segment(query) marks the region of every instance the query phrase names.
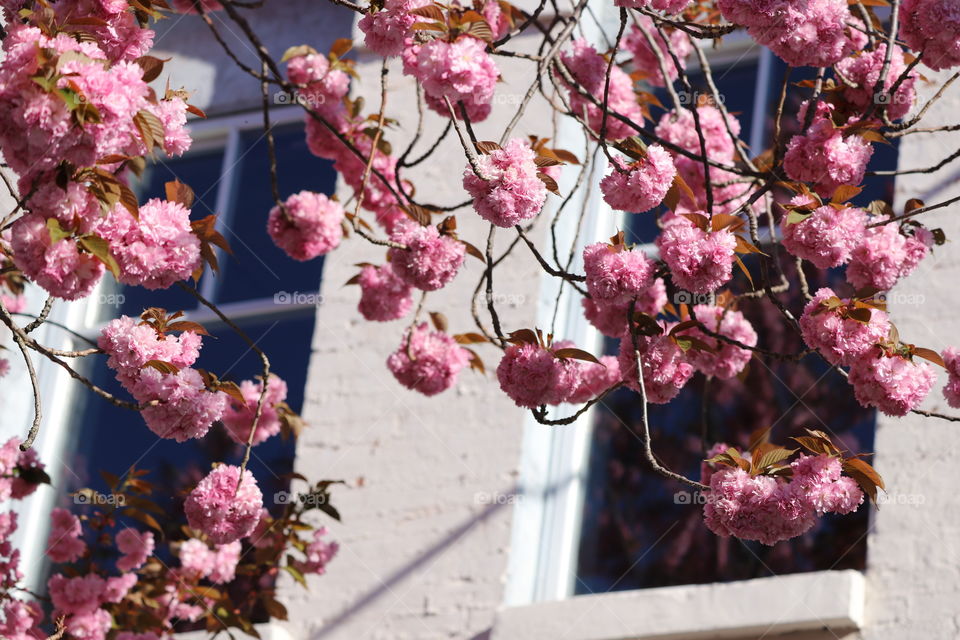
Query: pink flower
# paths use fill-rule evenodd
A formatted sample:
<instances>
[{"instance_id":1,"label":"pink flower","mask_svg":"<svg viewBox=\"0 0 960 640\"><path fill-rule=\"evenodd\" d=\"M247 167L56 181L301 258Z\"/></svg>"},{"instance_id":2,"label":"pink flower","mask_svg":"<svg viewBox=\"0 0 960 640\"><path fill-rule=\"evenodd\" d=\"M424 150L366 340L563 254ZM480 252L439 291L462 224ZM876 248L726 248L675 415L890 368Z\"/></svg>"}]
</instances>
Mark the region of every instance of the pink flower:
<instances>
[{"instance_id":1,"label":"pink flower","mask_svg":"<svg viewBox=\"0 0 960 640\"><path fill-rule=\"evenodd\" d=\"M51 513L51 527L48 539L46 553L54 562L74 562L86 552L87 546L81 537L82 529L79 518L62 508L54 508Z\"/></svg>"},{"instance_id":2,"label":"pink flower","mask_svg":"<svg viewBox=\"0 0 960 640\"><path fill-rule=\"evenodd\" d=\"M179 203L156 199L151 199L139 208L139 220L135 219L125 207L118 204L98 226L99 234L110 243L110 250L120 267L120 282L130 285L140 285L148 289L165 289L178 281L187 279L201 264L199 239L192 232L190 224L190 212Z\"/></svg>"},{"instance_id":3,"label":"pink flower","mask_svg":"<svg viewBox=\"0 0 960 640\"><path fill-rule=\"evenodd\" d=\"M878 349L871 349L862 354L852 362L848 378L858 402L864 407L875 407L885 414L893 416L902 416L918 406L928 394L936 380L936 375L931 366L925 363L913 361L896 354L888 355Z\"/></svg>"},{"instance_id":4,"label":"pink flower","mask_svg":"<svg viewBox=\"0 0 960 640\"><path fill-rule=\"evenodd\" d=\"M12 598L2 604L3 615L0 624L0 636L12 640L29 640L44 637L40 635L39 627L43 614L37 602L27 602Z\"/></svg>"},{"instance_id":5,"label":"pink flower","mask_svg":"<svg viewBox=\"0 0 960 640\"><path fill-rule=\"evenodd\" d=\"M421 323L415 327L406 331L399 347L387 360L387 365L397 381L409 389L415 390L427 396L435 395L453 386L456 382L459 372L469 363L470 355L464 348L460 347L452 337L440 331L429 331L427 323Z\"/></svg>"},{"instance_id":6,"label":"pink flower","mask_svg":"<svg viewBox=\"0 0 960 640\"><path fill-rule=\"evenodd\" d=\"M191 538L181 543L179 550L179 556L182 569L184 573L197 578L201 578L209 576L213 569L215 558L214 552L210 550L206 543L196 538Z\"/></svg>"},{"instance_id":7,"label":"pink flower","mask_svg":"<svg viewBox=\"0 0 960 640\"><path fill-rule=\"evenodd\" d=\"M335 541L327 541L322 539L328 532L325 527L321 527L313 531L313 539L307 546L304 552L307 560L295 562L295 567L302 573L312 573L318 575L324 575L326 567L337 553L339 549L339 544Z\"/></svg>"},{"instance_id":8,"label":"pink flower","mask_svg":"<svg viewBox=\"0 0 960 640\"><path fill-rule=\"evenodd\" d=\"M293 57L289 60L287 72L290 82L299 85L297 100L304 103L322 117L338 128L342 128L346 115L343 99L349 91L350 76L344 70L332 68L326 55L315 53ZM319 124L314 118L307 115L308 130L311 123ZM308 132L308 144L311 139Z\"/></svg>"},{"instance_id":9,"label":"pink flower","mask_svg":"<svg viewBox=\"0 0 960 640\"><path fill-rule=\"evenodd\" d=\"M26 276L53 295L68 300L75 300L87 296L99 280L104 270L104 264L90 253L81 252L76 241L68 237L53 242L44 218L35 214L26 214L14 222L12 229L12 246L16 263Z\"/></svg>"},{"instance_id":10,"label":"pink flower","mask_svg":"<svg viewBox=\"0 0 960 640\"><path fill-rule=\"evenodd\" d=\"M579 369L577 361L559 358L549 350L536 344L524 343L517 345L512 345L507 348L497 368L497 377L501 388L519 407L532 408L547 404L554 405L567 401L579 383Z\"/></svg>"},{"instance_id":11,"label":"pink flower","mask_svg":"<svg viewBox=\"0 0 960 640\"><path fill-rule=\"evenodd\" d=\"M409 12L413 9L419 8L428 4L427 0L385 0L382 8L376 11L369 11L358 21L358 26L365 35L365 45L372 51L378 55L388 57L399 55L403 49L405 39L411 34L410 27L421 18Z\"/></svg>"},{"instance_id":12,"label":"pink flower","mask_svg":"<svg viewBox=\"0 0 960 640\"><path fill-rule=\"evenodd\" d=\"M343 209L338 202L328 199L325 195L304 191L288 196L284 204L286 211L277 206L272 208L269 215L267 229L275 244L291 257L300 261L306 261L329 252L338 246L343 236L342 223L344 215Z\"/></svg>"},{"instance_id":13,"label":"pink flower","mask_svg":"<svg viewBox=\"0 0 960 640\"><path fill-rule=\"evenodd\" d=\"M81 615L94 612L100 604L106 585L106 580L95 574L91 573L86 575L68 578L61 574L54 574L47 583L48 592L56 611L68 615Z\"/></svg>"},{"instance_id":14,"label":"pink flower","mask_svg":"<svg viewBox=\"0 0 960 640\"><path fill-rule=\"evenodd\" d=\"M747 27L750 35L759 43L768 47L791 66L830 66L842 57L849 47L845 21L850 16L844 0L809 0L805 2L795 2L791 0L719 0L718 7L727 20Z\"/></svg>"},{"instance_id":15,"label":"pink flower","mask_svg":"<svg viewBox=\"0 0 960 640\"><path fill-rule=\"evenodd\" d=\"M139 577L134 573L125 573L120 576L107 578L105 584L102 600L105 603L118 603L122 601L137 582Z\"/></svg>"},{"instance_id":16,"label":"pink flower","mask_svg":"<svg viewBox=\"0 0 960 640\"><path fill-rule=\"evenodd\" d=\"M623 380L620 370L619 361L616 356L602 356L599 364L587 362L578 362L580 373L576 384L572 391L565 401L574 404L584 403L597 397Z\"/></svg>"},{"instance_id":17,"label":"pink flower","mask_svg":"<svg viewBox=\"0 0 960 640\"><path fill-rule=\"evenodd\" d=\"M190 368L181 369L178 373L164 373L149 367L141 371L140 376L131 392L135 399L142 404L155 403L142 409L141 413L149 429L160 437L174 439L179 442L204 436L214 421L219 420L225 410L227 395L220 391L208 391L203 379L197 370Z\"/></svg>"},{"instance_id":18,"label":"pink flower","mask_svg":"<svg viewBox=\"0 0 960 640\"><path fill-rule=\"evenodd\" d=\"M609 337L620 337L627 329L627 317L630 307L630 301L610 303L605 301L588 298L582 298L582 304L585 318L601 333ZM658 315L663 309L667 302L666 287L662 278L656 278L639 295L634 306L634 311L654 316Z\"/></svg>"},{"instance_id":19,"label":"pink flower","mask_svg":"<svg viewBox=\"0 0 960 640\"><path fill-rule=\"evenodd\" d=\"M149 556L153 554L155 546L154 536L152 532L141 532L131 528L125 528L116 535L116 543L119 551L123 554L117 562L117 567L120 571L127 572L133 571L143 566Z\"/></svg>"},{"instance_id":20,"label":"pink flower","mask_svg":"<svg viewBox=\"0 0 960 640\"><path fill-rule=\"evenodd\" d=\"M678 71L670 50L683 65L693 49L689 39L683 31L666 27L659 29L655 27L651 18L645 15L637 15L635 24L631 26L624 40L624 45L633 55L632 66L643 73L644 78L649 84L659 87L665 86L665 80L659 59L649 43L653 41L659 50L669 81L674 82L678 76ZM618 6L630 6L622 0L614 0ZM688 4L689 0L682 0L683 4ZM649 41L644 32L650 36Z\"/></svg>"},{"instance_id":21,"label":"pink flower","mask_svg":"<svg viewBox=\"0 0 960 640\"><path fill-rule=\"evenodd\" d=\"M672 185L677 172L670 154L658 145L650 145L645 158L628 164L618 157L614 159L615 165L610 174L601 180L601 189L605 200L612 208L637 213L642 213L660 205Z\"/></svg>"},{"instance_id":22,"label":"pink flower","mask_svg":"<svg viewBox=\"0 0 960 640\"><path fill-rule=\"evenodd\" d=\"M5 358L0 358L0 378L4 377L9 374L10 366L9 361Z\"/></svg>"},{"instance_id":23,"label":"pink flower","mask_svg":"<svg viewBox=\"0 0 960 640\"><path fill-rule=\"evenodd\" d=\"M245 400L244 404L239 404L234 398L230 397L222 417L222 421L227 433L234 442L245 445L249 439L251 429L263 388L263 383L245 380L240 383L240 391ZM272 373L261 405L260 414L252 444L256 445L279 433L281 429L281 421L277 405L286 401L287 389L286 382Z\"/></svg>"},{"instance_id":24,"label":"pink flower","mask_svg":"<svg viewBox=\"0 0 960 640\"><path fill-rule=\"evenodd\" d=\"M105 640L107 632L111 629L112 618L109 612L103 609L95 609L95 610L71 616L67 619L65 627L70 637L76 640Z\"/></svg>"},{"instance_id":25,"label":"pink flower","mask_svg":"<svg viewBox=\"0 0 960 640\"><path fill-rule=\"evenodd\" d=\"M855 86L842 85L844 98L860 112L866 112L874 103L874 90L879 80L886 56L886 43L880 43L875 50L859 52L840 61L836 66L838 72ZM909 112L916 97L914 87L917 77L912 74L899 83L897 90L891 95L885 96L890 99L886 106L886 112L890 119L896 120L903 117ZM888 71L883 84L883 91L889 91L905 71L907 66L902 49L895 44Z\"/></svg>"},{"instance_id":26,"label":"pink flower","mask_svg":"<svg viewBox=\"0 0 960 640\"><path fill-rule=\"evenodd\" d=\"M742 127L735 116L728 114L725 120L721 111L712 105L701 105L696 108L708 158L713 160L727 162L732 160L736 152L736 147L731 135L738 136ZM679 111L671 110L662 116L655 129L657 136L694 154L701 155L701 147L700 136L697 132L696 120L691 109L683 109ZM692 162L702 163L678 156Z\"/></svg>"},{"instance_id":27,"label":"pink flower","mask_svg":"<svg viewBox=\"0 0 960 640\"><path fill-rule=\"evenodd\" d=\"M421 45L417 53L415 67L406 71L413 74L423 87L428 106L441 115L450 115L445 99L450 101L458 117L462 117L458 103L462 102L471 121L478 122L485 119L490 111L490 105L499 73L491 56L485 50L486 42L472 37L462 36L451 43L438 38Z\"/></svg>"},{"instance_id":28,"label":"pink flower","mask_svg":"<svg viewBox=\"0 0 960 640\"><path fill-rule=\"evenodd\" d=\"M585 246L583 253L587 290L596 303L611 304L625 303L640 295L652 285L651 277L654 269L654 263L641 251L631 251L621 244L615 245L602 242Z\"/></svg>"},{"instance_id":29,"label":"pink flower","mask_svg":"<svg viewBox=\"0 0 960 640\"><path fill-rule=\"evenodd\" d=\"M127 316L123 316L109 322L102 330L97 344L109 357L106 365L117 372L117 378L127 390L131 390L139 377L140 371L149 360L157 360L168 362L179 368L189 367L197 360L201 346L201 338L199 334L189 331L184 331L178 336L169 335L161 336L150 326Z\"/></svg>"},{"instance_id":30,"label":"pink flower","mask_svg":"<svg viewBox=\"0 0 960 640\"><path fill-rule=\"evenodd\" d=\"M781 223L784 247L793 255L811 261L817 268L824 269L838 266L848 261L853 250L861 241L865 232L866 214L862 209L852 207L836 208L828 204L812 210L808 217L799 222L788 222L786 215ZM791 204L804 204L806 200L804 196L798 196L791 200Z\"/></svg>"},{"instance_id":31,"label":"pink flower","mask_svg":"<svg viewBox=\"0 0 960 640\"><path fill-rule=\"evenodd\" d=\"M784 170L791 179L811 183L817 193L823 197L830 197L840 185L858 185L863 179L866 167L873 153L873 147L858 135L847 135L835 126L829 116L834 107L824 102L818 102L816 115L806 133L797 135L790 139L784 159Z\"/></svg>"},{"instance_id":32,"label":"pink flower","mask_svg":"<svg viewBox=\"0 0 960 640\"><path fill-rule=\"evenodd\" d=\"M960 408L960 351L951 346L945 349L942 354L948 374L948 381L943 390L943 394L947 401L948 405L954 408Z\"/></svg>"},{"instance_id":33,"label":"pink flower","mask_svg":"<svg viewBox=\"0 0 960 640\"><path fill-rule=\"evenodd\" d=\"M808 346L818 350L829 363L848 366L878 343L886 339L890 330L890 324L886 313L879 309L868 309L871 317L867 323L846 315L850 300L839 299L840 305L832 309L828 301L837 296L830 288L821 288L807 304L800 319L800 325L803 339Z\"/></svg>"},{"instance_id":34,"label":"pink flower","mask_svg":"<svg viewBox=\"0 0 960 640\"><path fill-rule=\"evenodd\" d=\"M361 289L361 296L358 306L360 312L366 320L383 322L398 319L406 315L412 307L413 303L411 286L398 277L391 262L379 266L365 265L359 274L358 283Z\"/></svg>"},{"instance_id":35,"label":"pink flower","mask_svg":"<svg viewBox=\"0 0 960 640\"><path fill-rule=\"evenodd\" d=\"M736 244L734 234L727 229L709 232L701 230L690 220L683 216L677 216L665 224L663 230L656 240L662 259L669 267L673 281L678 286L694 293L707 293L715 290L731 278Z\"/></svg>"},{"instance_id":36,"label":"pink flower","mask_svg":"<svg viewBox=\"0 0 960 640\"><path fill-rule=\"evenodd\" d=\"M425 291L434 291L447 285L455 276L463 263L466 251L464 244L447 235L441 235L435 226L421 226L410 219L397 224L391 236L391 240L405 245L407 249L391 248L387 255L397 276L410 285Z\"/></svg>"},{"instance_id":37,"label":"pink flower","mask_svg":"<svg viewBox=\"0 0 960 640\"><path fill-rule=\"evenodd\" d=\"M887 290L893 287L898 280L909 275L927 253L932 240L924 233L912 236L905 236L896 224L884 224L880 226L868 229L861 242L852 252L846 275L849 282L856 288L870 287L881 290Z\"/></svg>"},{"instance_id":38,"label":"pink flower","mask_svg":"<svg viewBox=\"0 0 960 640\"><path fill-rule=\"evenodd\" d=\"M686 336L693 337L705 343L713 351L707 351L694 347L686 352L687 359L699 373L721 379L728 379L740 374L752 357L752 351L712 337L697 327L681 332ZM709 330L753 348L757 343L757 335L752 326L740 311L702 304L694 306L694 316Z\"/></svg>"},{"instance_id":39,"label":"pink flower","mask_svg":"<svg viewBox=\"0 0 960 640\"><path fill-rule=\"evenodd\" d=\"M188 522L190 526L203 532L216 544L227 544L251 534L256 526L262 509L262 495L253 476L249 470L244 470L241 481L240 468L232 465L220 465L212 470L187 497L184 507Z\"/></svg>"},{"instance_id":40,"label":"pink flower","mask_svg":"<svg viewBox=\"0 0 960 640\"><path fill-rule=\"evenodd\" d=\"M900 5L899 14L900 29L899 36L911 49L924 54L920 61L935 71L960 65L960 10L954 0L903 0Z\"/></svg>"},{"instance_id":41,"label":"pink flower","mask_svg":"<svg viewBox=\"0 0 960 640\"><path fill-rule=\"evenodd\" d=\"M694 369L679 346L666 333L658 336L637 336L637 349L641 355L643 383L647 401L654 404L665 404L674 398L693 375ZM637 393L641 392L635 349L630 335L625 335L621 338L618 359L625 384Z\"/></svg>"},{"instance_id":42,"label":"pink flower","mask_svg":"<svg viewBox=\"0 0 960 640\"><path fill-rule=\"evenodd\" d=\"M235 574L237 565L239 561L242 548L242 543L238 540L231 543L219 545L212 555L213 560L211 569L209 573L209 577L211 581L217 584L225 584L233 581Z\"/></svg>"},{"instance_id":43,"label":"pink flower","mask_svg":"<svg viewBox=\"0 0 960 640\"><path fill-rule=\"evenodd\" d=\"M187 121L187 103L176 95L169 98L160 100L157 104L148 104L146 110L157 116L164 128L164 138L162 146L167 155L172 157L181 155L191 148L192 141L185 126Z\"/></svg>"},{"instance_id":44,"label":"pink flower","mask_svg":"<svg viewBox=\"0 0 960 640\"><path fill-rule=\"evenodd\" d=\"M790 464L793 474L791 485L795 493L800 493L811 508L819 515L834 512L842 515L855 511L863 501L864 495L854 479L841 475L842 465L840 458L825 455L813 456L802 454Z\"/></svg>"},{"instance_id":45,"label":"pink flower","mask_svg":"<svg viewBox=\"0 0 960 640\"><path fill-rule=\"evenodd\" d=\"M607 69L608 63L587 41L581 38L572 42L572 49L561 53L561 60L579 86L567 86L571 110L580 116L586 111L586 119L593 132L599 133L603 125L603 111L587 97L582 92L596 100L602 105L606 88ZM607 105L609 110L624 117L640 126L643 121L643 116L633 88L633 82L627 74L615 64L610 71L609 91L607 95ZM635 134L637 129L609 113L606 119L606 140L619 140Z\"/></svg>"},{"instance_id":46,"label":"pink flower","mask_svg":"<svg viewBox=\"0 0 960 640\"><path fill-rule=\"evenodd\" d=\"M537 175L538 168L535 162L536 155L527 142L520 139L512 139L502 148L480 156L478 163L483 178L477 176L468 165L463 175L463 185L474 200L474 208L482 218L500 227L506 228L514 226L537 215L543 206L546 198L546 185Z\"/></svg>"}]
</instances>

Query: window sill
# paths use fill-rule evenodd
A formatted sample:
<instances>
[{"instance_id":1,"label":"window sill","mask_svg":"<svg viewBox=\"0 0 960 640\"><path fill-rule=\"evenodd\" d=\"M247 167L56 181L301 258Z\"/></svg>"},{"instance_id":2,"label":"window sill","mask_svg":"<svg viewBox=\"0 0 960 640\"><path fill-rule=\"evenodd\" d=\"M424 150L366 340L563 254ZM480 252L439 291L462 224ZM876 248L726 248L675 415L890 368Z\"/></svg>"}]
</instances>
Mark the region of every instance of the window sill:
<instances>
[{"instance_id":1,"label":"window sill","mask_svg":"<svg viewBox=\"0 0 960 640\"><path fill-rule=\"evenodd\" d=\"M864 606L864 575L854 570L814 572L726 583L669 587L572 597L564 600L503 609L498 614L491 640L551 640L562 637L566 640L655 640L754 637L760 635L819 630L852 631L862 626Z\"/></svg>"}]
</instances>

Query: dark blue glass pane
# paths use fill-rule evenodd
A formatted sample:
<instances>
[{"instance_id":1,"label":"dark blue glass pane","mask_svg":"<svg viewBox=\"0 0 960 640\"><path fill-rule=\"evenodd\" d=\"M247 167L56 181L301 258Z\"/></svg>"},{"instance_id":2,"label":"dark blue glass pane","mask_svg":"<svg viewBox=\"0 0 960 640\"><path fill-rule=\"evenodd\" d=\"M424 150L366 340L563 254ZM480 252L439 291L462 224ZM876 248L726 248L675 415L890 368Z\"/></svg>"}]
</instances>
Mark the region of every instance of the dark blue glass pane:
<instances>
[{"instance_id":1,"label":"dark blue glass pane","mask_svg":"<svg viewBox=\"0 0 960 640\"><path fill-rule=\"evenodd\" d=\"M260 130L243 133L240 156L235 171L234 198L226 236L234 252L234 257L226 257L217 296L218 302L233 302L259 298L271 298L279 291L317 292L322 270L322 258L303 263L294 261L274 245L266 231L268 213L274 204L269 177L269 163L266 140ZM333 194L336 177L331 162L314 157L307 148L302 124L275 128L280 196L283 198L302 190Z\"/></svg>"},{"instance_id":2,"label":"dark blue glass pane","mask_svg":"<svg viewBox=\"0 0 960 640\"><path fill-rule=\"evenodd\" d=\"M149 165L142 179L135 186L140 202L143 203L152 198L165 198L165 183L178 179L192 188L196 197L191 213L191 219L200 219L215 212L217 194L223 163L223 150L215 150L192 152L182 158L158 160L156 164ZM150 291L140 287L123 287L120 312L132 316L138 316L147 306L156 306L171 310L184 310L196 307L196 300L175 285L166 290Z\"/></svg>"}]
</instances>

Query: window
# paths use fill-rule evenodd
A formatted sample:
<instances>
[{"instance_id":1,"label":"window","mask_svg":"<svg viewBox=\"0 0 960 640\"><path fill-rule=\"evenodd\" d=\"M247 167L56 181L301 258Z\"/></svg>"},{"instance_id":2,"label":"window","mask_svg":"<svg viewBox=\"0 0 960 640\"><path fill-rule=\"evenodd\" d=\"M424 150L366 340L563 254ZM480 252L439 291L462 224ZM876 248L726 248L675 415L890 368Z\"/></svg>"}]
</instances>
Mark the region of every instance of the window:
<instances>
[{"instance_id":1,"label":"window","mask_svg":"<svg viewBox=\"0 0 960 640\"><path fill-rule=\"evenodd\" d=\"M136 187L141 202L164 195L164 183L177 178L191 186L197 195L191 216L196 219L218 212L218 228L229 241L234 255L219 254L221 271L216 277L206 273L197 286L271 356L272 369L288 383L287 401L295 411L301 411L313 332L323 260L296 263L273 245L266 232L266 216L273 203L267 169L266 143L260 124L259 112L196 123L191 127L195 145L184 157L152 164ZM49 367L40 373L45 397L59 399L50 405L38 445L50 467L61 501L67 492L87 485L105 491L98 469L121 476L134 467L152 471L146 478L158 487L169 487L170 494L153 496L164 508L177 509L177 492L199 480L215 459L239 464L244 449L229 439L220 427L214 426L204 439L180 443L155 437L138 414L109 404ZM205 338L198 365L230 380L252 379L261 373L260 360L232 330L178 287L158 292L119 286L108 277L87 301L57 308L53 318L95 342L102 324L121 314L138 316L147 305L186 311L188 318L202 323L213 336ZM308 153L299 108L274 111L274 130L280 167L280 190L283 197L302 189L333 194L336 176L331 163ZM254 449L248 466L258 479L267 505L273 504L272 494L287 488L293 465L294 443L275 436ZM33 528L22 527L41 543L25 545L24 563L40 567L49 505L32 505ZM102 357L94 356L83 373L100 386L128 399ZM53 338L48 344L77 349L82 341L60 345ZM65 334L54 326L40 328L58 337ZM35 571L37 586L42 584L43 571Z\"/></svg>"},{"instance_id":2,"label":"window","mask_svg":"<svg viewBox=\"0 0 960 640\"><path fill-rule=\"evenodd\" d=\"M546 429L529 417L524 436L520 495L516 508L503 629L520 629L535 618L542 621L556 613L559 621L574 622L573 615L559 614L548 602L585 595L563 603L568 611L599 602L634 606L657 601L664 586L736 581L799 572L814 572L775 584L832 584L840 591L833 594L851 613L838 624L855 626L862 604L862 577L856 572L836 569L864 569L869 509L862 508L854 517L826 518L809 535L771 549L715 536L703 526L699 497L647 470L638 443L623 425L638 419L637 395L621 390L574 425ZM650 418L655 450L669 468L697 478L704 445L723 440L741 446L754 428L774 426L774 437L781 442L804 427L830 429L851 450L872 451L875 415L858 406L848 394L833 395L836 382L824 377L827 369L809 357L799 366L772 366L773 376L755 359L745 380L711 381L705 421L703 409L704 380L697 375L681 396L665 407L651 406ZM709 53L714 77L727 109L741 120L741 136L755 155L760 153L771 135L777 100L786 69L782 62L753 43L732 41L732 47ZM611 235L618 227L650 254L657 229L652 214L620 218L593 192L582 232L588 242ZM556 333L598 353L612 347L579 314L579 303L572 295L558 315ZM757 329L762 344L779 325L768 305L744 303L741 308ZM892 181L867 177L863 199L892 199ZM897 148L877 144L871 168L896 168ZM608 637L642 637L652 629L641 623L620 628ZM789 93L783 118L785 130L794 120L801 98ZM789 626L790 614L773 631L823 628L825 619ZM693 64L690 75L695 92L710 93ZM553 303L559 285L545 279L542 297ZM709 592L686 586L691 598L713 598L728 591ZM786 336L782 351L802 350L798 337ZM823 282L809 282L813 290L839 280L839 274L828 274ZM635 594L601 595L610 591L639 590ZM803 79L800 69L792 71L791 84ZM608 638L596 630L581 637ZM550 316L541 313L540 323L550 327ZM743 388L757 389L744 399ZM711 601L703 600L705 610L713 610ZM686 629L695 630L694 615ZM667 95L660 100L669 107Z\"/></svg>"}]
</instances>

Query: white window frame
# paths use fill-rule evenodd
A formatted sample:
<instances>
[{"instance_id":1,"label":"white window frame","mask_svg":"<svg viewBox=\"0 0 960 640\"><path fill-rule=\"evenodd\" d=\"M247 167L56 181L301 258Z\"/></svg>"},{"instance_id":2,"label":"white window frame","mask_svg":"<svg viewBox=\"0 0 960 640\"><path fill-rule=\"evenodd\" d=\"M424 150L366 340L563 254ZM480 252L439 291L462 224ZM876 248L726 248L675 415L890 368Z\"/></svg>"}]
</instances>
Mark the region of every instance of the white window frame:
<instances>
[{"instance_id":1,"label":"white window frame","mask_svg":"<svg viewBox=\"0 0 960 640\"><path fill-rule=\"evenodd\" d=\"M85 401L102 402L54 363L32 354L37 373L43 410L43 421L34 447L47 465L53 487L42 487L25 501L14 502L10 505L18 514L19 527L13 542L21 552L21 564L27 588L35 592L44 592L46 568L45 548L50 524L50 513L60 495L60 488L64 486L63 466L76 446L77 430L70 428L75 424L77 407ZM228 214L218 216L217 227L224 235L233 209L235 170L238 166L242 132L262 127L262 111L256 110L233 115L190 121L187 128L194 142L189 153L218 148L223 148L221 177L217 188L215 212ZM52 322L64 325L94 341L103 325L112 318L112 314L104 314L100 300L118 287L110 276L104 276L89 297L73 302L57 301L49 317ZM13 371L0 390L6 418L0 433L5 439L15 435L22 438L28 431L34 418L32 389L19 361L20 352L9 352ZM272 297L217 305L232 320L304 317L316 313L316 304L304 303L277 305ZM43 344L56 349L69 350L85 348L89 345L48 322L31 334ZM271 121L275 127L303 121L303 110L296 106L271 108ZM185 312L187 317L212 329L221 329L224 325L214 313L202 306ZM26 293L29 312L38 313L47 295L40 287L30 286ZM201 293L210 300L214 278L208 276L201 282ZM217 248L219 260L229 259Z\"/></svg>"},{"instance_id":2,"label":"white window frame","mask_svg":"<svg viewBox=\"0 0 960 640\"><path fill-rule=\"evenodd\" d=\"M574 596L577 558L594 420L592 409L573 425L549 427L540 424L528 413L524 423L518 500L514 506L508 574L503 607L494 626L492 639L609 640L628 638L698 638L745 637L759 629L761 633L860 628L863 622L864 574L853 570L813 572L710 585L689 585ZM625 225L625 216L610 209L596 187L606 168L606 159L600 153L590 193L579 192L568 205L573 212L587 207L573 271L582 270L582 246L608 238ZM765 112L770 96L771 52L745 39L733 39L731 46L709 54L716 67L749 58L757 60L759 81L754 101L754 113ZM595 353L602 348L603 336L584 319L577 295L564 286L556 321L557 335ZM549 327L562 281L544 274L537 312L538 327ZM609 33L617 30L616 8L606 0L592 4L598 21ZM568 247L576 235L577 216L568 214L557 223L557 242ZM751 150L762 149L765 118L754 117L748 139ZM571 124L557 132L559 146L582 145L579 129ZM601 42L596 26L584 22L585 38ZM573 189L573 172L565 174L560 188ZM654 245L642 246L649 256L657 255ZM691 56L689 68L697 68L696 58Z\"/></svg>"}]
</instances>

